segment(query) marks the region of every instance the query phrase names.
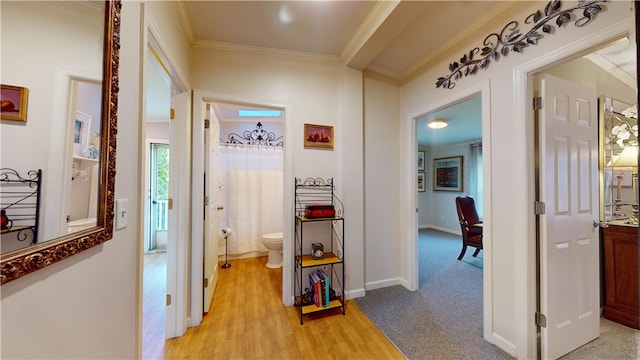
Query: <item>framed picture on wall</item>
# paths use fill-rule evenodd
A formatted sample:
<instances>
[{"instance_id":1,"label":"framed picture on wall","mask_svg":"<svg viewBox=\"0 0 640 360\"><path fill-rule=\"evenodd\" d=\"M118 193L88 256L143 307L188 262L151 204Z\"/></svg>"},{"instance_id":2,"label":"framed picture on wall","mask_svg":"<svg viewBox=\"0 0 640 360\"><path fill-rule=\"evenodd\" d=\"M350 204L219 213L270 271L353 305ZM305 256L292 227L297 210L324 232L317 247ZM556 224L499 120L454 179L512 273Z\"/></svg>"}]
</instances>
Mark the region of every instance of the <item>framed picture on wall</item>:
<instances>
[{"instance_id":1,"label":"framed picture on wall","mask_svg":"<svg viewBox=\"0 0 640 360\"><path fill-rule=\"evenodd\" d=\"M424 171L425 169L425 152L423 151L418 151L417 162L417 167L418 171Z\"/></svg>"},{"instance_id":2,"label":"framed picture on wall","mask_svg":"<svg viewBox=\"0 0 640 360\"><path fill-rule=\"evenodd\" d=\"M84 151L88 145L89 130L91 125L91 116L80 111L76 111L75 121L74 119L73 144L74 156L78 156L80 157L84 156Z\"/></svg>"},{"instance_id":3,"label":"framed picture on wall","mask_svg":"<svg viewBox=\"0 0 640 360\"><path fill-rule=\"evenodd\" d=\"M426 180L425 173L423 172L418 172L417 181L417 188L419 192L424 192L426 188Z\"/></svg>"},{"instance_id":4,"label":"framed picture on wall","mask_svg":"<svg viewBox=\"0 0 640 360\"><path fill-rule=\"evenodd\" d=\"M334 147L333 137L334 139L334 131L333 126L329 126L309 124L304 124L304 147L330 148Z\"/></svg>"},{"instance_id":5,"label":"framed picture on wall","mask_svg":"<svg viewBox=\"0 0 640 360\"><path fill-rule=\"evenodd\" d=\"M0 119L8 120L27 121L28 88L2 84L1 86L0 93L1 104Z\"/></svg>"},{"instance_id":6,"label":"framed picture on wall","mask_svg":"<svg viewBox=\"0 0 640 360\"><path fill-rule=\"evenodd\" d=\"M446 191L463 192L463 156L453 156L455 157L438 158L433 160L433 191Z\"/></svg>"}]
</instances>

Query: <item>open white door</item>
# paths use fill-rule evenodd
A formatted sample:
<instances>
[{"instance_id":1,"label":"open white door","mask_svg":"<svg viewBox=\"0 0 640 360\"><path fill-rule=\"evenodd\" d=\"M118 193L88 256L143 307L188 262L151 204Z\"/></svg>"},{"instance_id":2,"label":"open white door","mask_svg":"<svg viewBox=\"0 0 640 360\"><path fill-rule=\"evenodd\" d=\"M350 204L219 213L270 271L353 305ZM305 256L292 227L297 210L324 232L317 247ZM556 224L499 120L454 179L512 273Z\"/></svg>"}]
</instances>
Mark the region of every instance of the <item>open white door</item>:
<instances>
[{"instance_id":1,"label":"open white door","mask_svg":"<svg viewBox=\"0 0 640 360\"><path fill-rule=\"evenodd\" d=\"M218 272L218 237L220 233L219 218L223 209L220 200L221 185L219 171L219 123L215 115L211 113L211 105L207 104L206 110L208 122L205 122L204 138L205 162L204 167L205 171L204 234L203 244L204 254L204 273L205 279L203 293L203 313L207 313L210 307L217 282Z\"/></svg>"},{"instance_id":2,"label":"open white door","mask_svg":"<svg viewBox=\"0 0 640 360\"><path fill-rule=\"evenodd\" d=\"M542 315L546 316L546 326L541 327L543 359L555 359L598 337L600 324L599 297L599 230L594 225L594 219L598 219L598 131L597 98L595 91L545 74L541 81L542 108L539 114L539 151L540 201L545 202L545 212L540 217L540 303Z\"/></svg>"},{"instance_id":3,"label":"open white door","mask_svg":"<svg viewBox=\"0 0 640 360\"><path fill-rule=\"evenodd\" d=\"M172 96L171 101L175 116L170 123L170 138L169 193L167 243L167 298L166 321L166 339L181 336L186 332L187 324L188 293L189 275L188 269L189 245L186 241L190 226L190 194L191 188L190 165L191 156L190 147L191 136L190 111L190 95L188 91Z\"/></svg>"}]
</instances>

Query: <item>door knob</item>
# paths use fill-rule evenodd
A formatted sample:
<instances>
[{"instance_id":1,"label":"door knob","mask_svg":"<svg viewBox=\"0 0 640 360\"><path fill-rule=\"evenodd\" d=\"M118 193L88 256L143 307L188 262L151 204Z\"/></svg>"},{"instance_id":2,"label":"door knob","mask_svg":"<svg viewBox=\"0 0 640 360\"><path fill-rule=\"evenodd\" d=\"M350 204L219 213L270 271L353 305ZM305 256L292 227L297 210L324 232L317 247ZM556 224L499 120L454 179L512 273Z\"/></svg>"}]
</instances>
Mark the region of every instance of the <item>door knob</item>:
<instances>
[{"instance_id":1,"label":"door knob","mask_svg":"<svg viewBox=\"0 0 640 360\"><path fill-rule=\"evenodd\" d=\"M598 227L607 228L609 225L607 221L600 221L599 219L595 219L594 221L593 219L593 227L596 228Z\"/></svg>"}]
</instances>

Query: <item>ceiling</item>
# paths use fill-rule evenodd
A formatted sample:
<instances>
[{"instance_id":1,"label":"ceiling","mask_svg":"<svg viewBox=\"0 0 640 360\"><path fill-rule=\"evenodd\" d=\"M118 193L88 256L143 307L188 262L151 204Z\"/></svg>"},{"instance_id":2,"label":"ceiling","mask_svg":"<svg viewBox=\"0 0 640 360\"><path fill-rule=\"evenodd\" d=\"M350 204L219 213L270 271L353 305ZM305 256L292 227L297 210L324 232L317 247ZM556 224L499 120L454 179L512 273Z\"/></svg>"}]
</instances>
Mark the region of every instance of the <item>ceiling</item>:
<instances>
[{"instance_id":1,"label":"ceiling","mask_svg":"<svg viewBox=\"0 0 640 360\"><path fill-rule=\"evenodd\" d=\"M226 45L257 48L280 52L310 54L338 59L352 68L374 70L398 80L405 78L443 49L445 44L449 43L476 22L482 23L485 15L489 15L495 9L504 8L508 2L500 1L275 1L182 1L177 3L187 32L196 46L212 47Z\"/></svg>"},{"instance_id":2,"label":"ceiling","mask_svg":"<svg viewBox=\"0 0 640 360\"><path fill-rule=\"evenodd\" d=\"M182 0L174 3L193 46L212 48L252 50L263 52L308 55L335 60L353 68L379 73L398 83L405 81L450 46L480 27L499 12L508 11L519 2L509 1L277 1L200 1ZM452 120L447 132L441 130L438 137L427 135L420 139L422 146L454 142L461 132L471 138L481 134L479 114L479 100L456 106L460 113L475 114L470 117L459 116ZM636 79L635 48L623 44L612 50L603 50L591 57L592 61L627 79ZM216 104L216 113L222 121L233 119L238 107L232 104ZM465 124L453 132L458 122ZM630 62L629 49L634 51ZM153 95L146 100L151 104Z\"/></svg>"}]
</instances>

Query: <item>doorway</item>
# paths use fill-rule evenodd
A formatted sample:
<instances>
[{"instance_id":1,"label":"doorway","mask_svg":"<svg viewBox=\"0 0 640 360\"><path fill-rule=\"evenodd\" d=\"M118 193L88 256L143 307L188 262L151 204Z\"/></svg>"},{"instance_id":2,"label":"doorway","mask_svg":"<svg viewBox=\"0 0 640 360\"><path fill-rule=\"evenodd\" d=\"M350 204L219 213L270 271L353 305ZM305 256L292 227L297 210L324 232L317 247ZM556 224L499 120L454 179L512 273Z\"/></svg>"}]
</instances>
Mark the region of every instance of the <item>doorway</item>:
<instances>
[{"instance_id":1,"label":"doorway","mask_svg":"<svg viewBox=\"0 0 640 360\"><path fill-rule=\"evenodd\" d=\"M169 147L167 142L156 142L154 141L150 143L149 155L149 205L148 229L147 247L144 253L164 252L167 248L167 244L169 185Z\"/></svg>"},{"instance_id":2,"label":"doorway","mask_svg":"<svg viewBox=\"0 0 640 360\"><path fill-rule=\"evenodd\" d=\"M182 124L188 124L187 119L185 96L180 93L181 86L175 73L171 72L171 66L151 32L146 33L147 46L144 58L144 113L141 129L141 141L145 144L141 151L143 156L144 172L140 185L142 229L140 235L140 247L142 254L143 271L142 320L142 349L143 357L156 357L163 347L165 339L182 335L186 329L186 321L179 316L179 307L185 303L181 300L188 295L177 291L179 284L187 284L182 275L186 272L186 264L180 265L178 256L180 244L176 241L180 222L176 219L186 213L179 210L186 199L180 191L189 191L182 185L190 175L182 170L184 151L179 150L186 136ZM172 211L172 205L177 209Z\"/></svg>"},{"instance_id":3,"label":"doorway","mask_svg":"<svg viewBox=\"0 0 640 360\"><path fill-rule=\"evenodd\" d=\"M204 138L205 120L208 115L207 105L218 103L245 104L272 109L281 109L284 117L284 138L292 138L292 125L286 121L286 114L290 111L289 106L257 99L240 98L228 95L200 90L194 90L193 99L193 139L192 158L193 173L192 198L204 198L205 181ZM283 275L282 300L285 305L292 305L292 278L289 270L292 269L290 242L292 228L285 224L284 228L283 253ZM189 321L189 326L198 326L202 320L203 298L203 287L194 281L191 287L191 309ZM293 187L292 158L291 147L284 146L283 150L284 156L284 168L283 193L285 198L293 198ZM203 259L205 254L209 254L212 247L216 249L215 259L216 265L218 258L217 249L220 241L217 236L209 240L212 244L206 248L203 241L193 241L190 255L192 259ZM200 222L193 222L191 231L193 239L205 239L203 232L205 226ZM191 276L195 279L204 277L202 261L194 261L192 265L192 272ZM284 201L284 219L293 217L293 202ZM194 205L192 215L194 219L204 218L203 207ZM216 279L219 267L215 266L211 278Z\"/></svg>"},{"instance_id":4,"label":"doorway","mask_svg":"<svg viewBox=\"0 0 640 360\"><path fill-rule=\"evenodd\" d=\"M169 168L170 164L169 151L171 132L169 113L171 106L171 81L149 46L147 50L147 60L145 70L146 105L144 122L145 154L144 198L143 283L142 353L144 358L157 356L163 347L166 336L165 328L166 320L167 268L168 232L168 212Z\"/></svg>"},{"instance_id":5,"label":"doorway","mask_svg":"<svg viewBox=\"0 0 640 360\"><path fill-rule=\"evenodd\" d=\"M482 284L484 255L481 251L477 257L472 256L475 249L471 248L461 260L457 260L461 249L461 233L455 203L456 197L463 194L474 198L478 212L481 217L483 192L482 179L482 93L477 93L449 104L441 108L418 116L415 120L418 150L417 172L418 176L417 192L418 252L418 292L422 293L422 297L434 310L440 303L447 303L450 308L457 308L456 316L465 317L470 329L481 329L483 312ZM454 181L449 181L446 186L437 183L435 164L450 160L458 162L462 165L452 168L457 175ZM468 333L464 336L474 336L482 340L482 331L476 334ZM450 282L450 277L464 278L463 282ZM444 316L450 313L444 308L437 312ZM434 121L447 126L433 127ZM437 288L445 290L435 292L428 290ZM450 286L441 286L446 282ZM448 274L444 279L441 274Z\"/></svg>"},{"instance_id":6,"label":"doorway","mask_svg":"<svg viewBox=\"0 0 640 360\"><path fill-rule=\"evenodd\" d=\"M522 193L522 206L517 207L514 212L525 216L515 218L516 226L522 228L527 242L518 248L515 255L528 260L516 266L516 271L522 274L522 278L527 280L516 287L519 300L516 306L523 319L526 317L527 321L518 326L523 335L523 341L519 346L527 357L534 358L538 356L535 318L529 314L535 314L537 310L536 295L539 290L536 286L536 277L539 260L535 255L537 250L536 243L536 216L531 210L531 204L536 200L534 191L535 185L534 149L533 145L535 137L534 120L534 112L531 106L531 99L534 95L531 76L568 59L574 59L606 44L629 35L629 27L627 22L620 22L592 36L575 41L570 47L554 53L550 53L515 68L513 73L517 103L515 107L515 113L519 114L515 120L515 133L525 139L525 145L514 152L514 156L526 159L526 178L522 187L528 190Z\"/></svg>"},{"instance_id":7,"label":"doorway","mask_svg":"<svg viewBox=\"0 0 640 360\"><path fill-rule=\"evenodd\" d=\"M482 148L483 168L490 168L491 160L491 144L489 136L490 122L489 114L490 92L488 83L482 83L465 90L457 95L429 105L423 111L411 116L411 152L409 157L413 158L413 165L417 163L418 150L423 151L419 146L418 133L419 119L430 119L429 116L453 107L471 99L476 102L474 120L477 125L476 133L470 138L466 139L465 152L464 157L466 161L470 155L471 143L482 142ZM419 209L420 205L419 193L416 184L413 184L413 203L407 208L408 218L412 220L412 229L413 233L408 247L407 262L407 271L409 275L410 290L419 290L420 284L420 264L419 233L418 229L429 217L422 219ZM481 277L482 290L480 290L482 302L481 306L483 337L487 338L491 332L491 309L486 297L491 295L492 285L490 281L491 267L491 246L490 239L484 239L482 255L482 273ZM426 201L442 201L442 206L447 209L447 215L433 213L429 216L438 223L430 225L434 228L459 234L460 230L455 205L455 196L461 193L431 191L431 196L426 196ZM480 213L484 213L484 233L491 233L491 222L490 213L481 210L490 209L491 193L491 187L481 187L480 192L484 200ZM452 155L460 155L452 153L462 151L462 140L454 140L449 143L458 143L461 147L448 149L443 143L440 152L427 157L425 151L425 168L431 164L434 158ZM433 189L432 171L429 176L425 175L427 188ZM487 178L489 172L483 171L481 177L483 183L491 183ZM475 260L468 251L466 257ZM452 258L457 262L457 252ZM416 171L414 165L411 170Z\"/></svg>"},{"instance_id":8,"label":"doorway","mask_svg":"<svg viewBox=\"0 0 640 360\"><path fill-rule=\"evenodd\" d=\"M591 226L594 219L606 220L598 215L605 204L600 201L590 212L582 200L587 198L586 193L594 193L589 198L598 199L598 180L594 180L589 188L576 185L570 189L580 188L580 192L568 198L580 199L581 209L571 201L565 204L578 210L571 218L575 218L585 212L584 226L571 226L574 230L568 233L554 235L554 227L544 225L548 223L562 223L570 217L557 212L564 206L561 200L558 207L555 200L545 206L549 211L540 215L539 240L540 258L539 263L541 268L537 293L540 313L547 318L547 326L538 326L542 341L538 343L538 351L544 357L556 357L579 348L588 341L603 334L596 342L607 343L613 331L601 331L600 308L605 305L604 296L603 266L604 250L598 229ZM530 75L528 80L533 86L535 93L543 95L551 89L555 92L563 91L563 98L569 99L577 96L581 104L590 104L591 111L581 110L580 114L591 114L581 123L580 128L586 128L587 121L592 122L590 136L598 139L598 96L614 96L634 104L637 92L635 75L635 45L624 38L599 47L586 55L560 61ZM589 263L595 265L587 267L573 266L564 268L556 263L569 264L566 260L559 261L563 253L571 254L572 259L579 259L583 256L592 252ZM540 167L536 169L536 179L541 189L549 180L553 170L539 159ZM581 314L575 314L566 305L561 318L553 316L555 306L562 308L562 299L567 299L575 297L571 303L580 303ZM571 328L571 324L577 324L589 319L588 312L597 314L589 326L580 325L581 332L573 331L567 332L568 339L555 343L563 336L556 334ZM555 104L554 109L560 108L558 101L550 101L550 95L542 99L542 108L536 118L542 124L547 117L542 115L552 109L547 104ZM552 285L569 276L580 289L579 294L574 290L563 295L559 289L570 289L567 283L558 289ZM598 141L590 140L583 134L575 151L580 152L580 144L591 144L589 152L598 154ZM562 195L571 193L562 186L567 181L556 181L556 194ZM592 233L592 240L584 233L577 242L569 240L584 228ZM587 165L580 165L581 172L579 177L567 175L582 182L587 177ZM633 64L633 69L622 63L615 64L615 57L622 53L626 55L622 59ZM598 165L602 166L596 155L593 159L594 179L598 179ZM554 266L554 281L547 281L547 266ZM542 154L548 143L541 138L540 149L534 152ZM560 139L563 131L555 131L553 139ZM602 58L615 67L615 71L604 64ZM552 125L539 125L540 133ZM539 200L545 202L549 197L541 193ZM573 140L566 149L574 152ZM570 126L573 121L562 121L563 126ZM579 91L586 91L592 95L577 95ZM579 268L583 270L574 273L570 270ZM582 341L578 340L580 334L585 334ZM576 158L586 159L586 153ZM554 90L558 87L572 91ZM574 129L571 136L575 136L578 132ZM554 263L544 259L556 259ZM590 306L596 310L587 311ZM580 109L584 106L570 107ZM557 327L555 321L561 322ZM586 250L593 247L593 251Z\"/></svg>"}]
</instances>

